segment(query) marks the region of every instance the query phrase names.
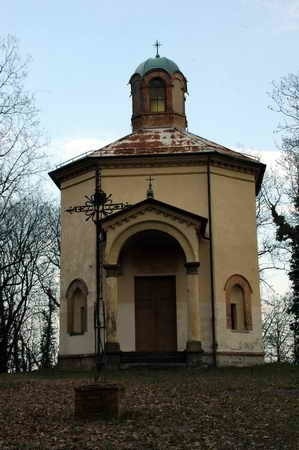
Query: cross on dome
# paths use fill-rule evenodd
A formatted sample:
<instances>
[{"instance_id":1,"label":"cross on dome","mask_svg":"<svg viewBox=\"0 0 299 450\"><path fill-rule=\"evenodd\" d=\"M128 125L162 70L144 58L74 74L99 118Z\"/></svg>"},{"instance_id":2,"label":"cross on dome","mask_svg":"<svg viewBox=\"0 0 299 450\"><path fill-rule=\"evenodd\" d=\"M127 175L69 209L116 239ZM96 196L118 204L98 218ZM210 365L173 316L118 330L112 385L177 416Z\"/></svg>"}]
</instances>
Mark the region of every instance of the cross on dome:
<instances>
[{"instance_id":1,"label":"cross on dome","mask_svg":"<svg viewBox=\"0 0 299 450\"><path fill-rule=\"evenodd\" d=\"M153 45L155 48L156 46L156 58L159 58L160 57L159 52L159 47L163 45L157 40L156 41Z\"/></svg>"}]
</instances>

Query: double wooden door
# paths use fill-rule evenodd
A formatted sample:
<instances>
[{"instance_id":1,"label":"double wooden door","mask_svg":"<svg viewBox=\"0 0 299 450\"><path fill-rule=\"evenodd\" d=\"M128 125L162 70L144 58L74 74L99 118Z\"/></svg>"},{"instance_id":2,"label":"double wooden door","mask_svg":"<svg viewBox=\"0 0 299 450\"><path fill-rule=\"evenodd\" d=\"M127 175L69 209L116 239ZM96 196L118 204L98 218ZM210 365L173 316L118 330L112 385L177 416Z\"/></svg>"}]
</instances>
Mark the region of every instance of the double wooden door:
<instances>
[{"instance_id":1,"label":"double wooden door","mask_svg":"<svg viewBox=\"0 0 299 450\"><path fill-rule=\"evenodd\" d=\"M177 351L177 330L176 307L176 297L175 276L148 276L146 277L135 277L135 319L136 341L136 351L145 352Z\"/></svg>"}]
</instances>

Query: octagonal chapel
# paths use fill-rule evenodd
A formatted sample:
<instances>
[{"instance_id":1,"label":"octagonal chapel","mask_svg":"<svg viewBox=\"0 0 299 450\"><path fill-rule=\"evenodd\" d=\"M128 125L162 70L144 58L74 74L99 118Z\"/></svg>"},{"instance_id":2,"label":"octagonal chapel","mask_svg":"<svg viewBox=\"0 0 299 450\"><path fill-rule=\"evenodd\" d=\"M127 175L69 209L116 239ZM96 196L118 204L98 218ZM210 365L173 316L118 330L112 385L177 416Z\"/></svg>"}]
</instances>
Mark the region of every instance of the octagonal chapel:
<instances>
[{"instance_id":1,"label":"octagonal chapel","mask_svg":"<svg viewBox=\"0 0 299 450\"><path fill-rule=\"evenodd\" d=\"M261 185L265 166L256 160L187 131L187 120L185 112L185 95L187 91L187 80L177 64L157 53L156 57L148 59L137 67L130 79L132 99L132 133L100 149L61 165L49 174L61 191L62 236L61 241L61 298L59 364L63 367L92 367L95 363L95 354L101 351L106 365L123 366L143 364L222 365L251 365L263 362L255 212L255 199ZM117 207L108 209L101 217L97 227L84 213L84 208L74 209L74 205L85 205L97 189L106 194L107 206L112 202ZM102 242L97 247L99 227ZM101 308L99 308L99 285L101 290ZM83 214L68 214L72 210Z\"/></svg>"}]
</instances>

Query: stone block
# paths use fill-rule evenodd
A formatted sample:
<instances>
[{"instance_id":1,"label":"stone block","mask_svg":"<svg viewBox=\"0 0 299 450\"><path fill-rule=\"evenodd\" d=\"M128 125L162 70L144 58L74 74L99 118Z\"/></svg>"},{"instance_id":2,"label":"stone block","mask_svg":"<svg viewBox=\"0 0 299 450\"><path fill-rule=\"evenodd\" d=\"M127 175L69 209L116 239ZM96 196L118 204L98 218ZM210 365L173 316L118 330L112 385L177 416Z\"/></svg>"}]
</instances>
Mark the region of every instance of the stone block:
<instances>
[{"instance_id":1,"label":"stone block","mask_svg":"<svg viewBox=\"0 0 299 450\"><path fill-rule=\"evenodd\" d=\"M202 353L202 348L201 341L188 341L186 350L187 352L198 353Z\"/></svg>"},{"instance_id":2,"label":"stone block","mask_svg":"<svg viewBox=\"0 0 299 450\"><path fill-rule=\"evenodd\" d=\"M108 419L119 418L122 412L123 408L122 402L125 390L124 387L118 384L106 383L96 383L85 385L75 388L75 417L79 419L95 419L99 418L104 419Z\"/></svg>"}]
</instances>

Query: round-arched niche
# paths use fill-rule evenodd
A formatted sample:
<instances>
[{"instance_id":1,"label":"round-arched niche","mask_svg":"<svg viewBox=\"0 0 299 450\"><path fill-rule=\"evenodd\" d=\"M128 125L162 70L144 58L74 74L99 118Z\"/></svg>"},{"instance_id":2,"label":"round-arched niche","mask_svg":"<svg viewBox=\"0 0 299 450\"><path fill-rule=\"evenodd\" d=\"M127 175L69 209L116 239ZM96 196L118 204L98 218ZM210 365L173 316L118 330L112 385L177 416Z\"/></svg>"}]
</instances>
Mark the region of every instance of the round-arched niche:
<instances>
[{"instance_id":1,"label":"round-arched niche","mask_svg":"<svg viewBox=\"0 0 299 450\"><path fill-rule=\"evenodd\" d=\"M186 259L183 249L175 238L164 232L157 230L145 230L136 233L127 239L120 252L119 261L122 272L129 269L136 273L149 274L178 273L178 271L183 270Z\"/></svg>"}]
</instances>

